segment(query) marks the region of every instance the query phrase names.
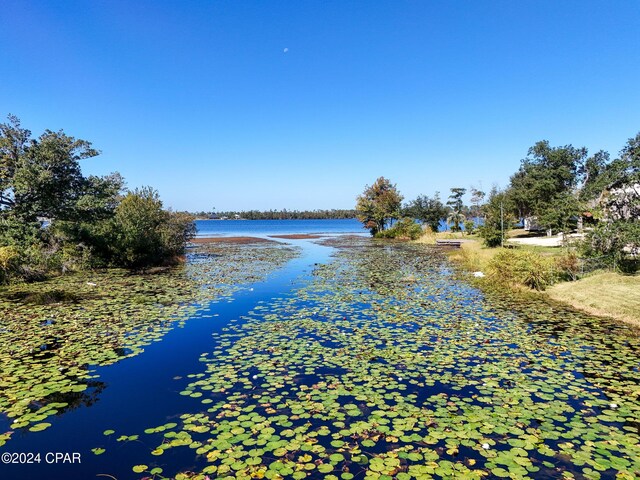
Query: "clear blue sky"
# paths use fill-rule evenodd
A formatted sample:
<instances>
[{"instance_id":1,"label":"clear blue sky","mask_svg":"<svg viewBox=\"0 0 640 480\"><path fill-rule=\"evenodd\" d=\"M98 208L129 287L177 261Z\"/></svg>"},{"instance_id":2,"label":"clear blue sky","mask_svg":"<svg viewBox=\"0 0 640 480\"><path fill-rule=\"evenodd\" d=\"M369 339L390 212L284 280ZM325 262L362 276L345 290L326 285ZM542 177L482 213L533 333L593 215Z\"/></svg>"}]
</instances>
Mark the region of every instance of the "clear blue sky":
<instances>
[{"instance_id":1,"label":"clear blue sky","mask_svg":"<svg viewBox=\"0 0 640 480\"><path fill-rule=\"evenodd\" d=\"M616 154L626 141L640 130L640 1L632 1L298 1L51 1L3 0L0 12L0 115L16 114L36 135L48 128L92 141L103 154L82 164L84 173L104 174L117 170L125 176L131 188L148 184L158 188L166 205L178 209L275 209L352 208L355 196L382 174L392 180L407 198L480 183L487 191L493 182L504 186L533 142L546 138L554 145L573 144Z\"/></svg>"}]
</instances>

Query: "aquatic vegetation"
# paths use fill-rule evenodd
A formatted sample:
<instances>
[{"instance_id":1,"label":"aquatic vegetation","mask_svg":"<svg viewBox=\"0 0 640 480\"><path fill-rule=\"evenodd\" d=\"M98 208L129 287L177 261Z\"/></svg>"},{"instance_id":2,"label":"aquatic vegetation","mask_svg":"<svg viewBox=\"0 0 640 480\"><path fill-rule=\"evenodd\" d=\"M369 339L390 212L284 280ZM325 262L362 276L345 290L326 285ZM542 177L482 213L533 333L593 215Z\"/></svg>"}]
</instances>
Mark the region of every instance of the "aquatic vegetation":
<instances>
[{"instance_id":1,"label":"aquatic vegetation","mask_svg":"<svg viewBox=\"0 0 640 480\"><path fill-rule=\"evenodd\" d=\"M424 245L387 245L360 239L332 239L326 242L339 248L333 262L315 268L313 281L290 296L265 302L214 337L214 348L201 355L203 369L190 375L191 382L179 393L194 400L194 408L173 423L147 428L145 438L153 443L151 455L134 468L147 475L153 467L174 472L175 478L327 478L405 479L454 478L637 478L640 474L640 371L638 365L640 341L631 329L550 306L534 300L522 305L498 294L484 295L454 277L444 259ZM187 472L162 461L170 450L185 447L193 450L198 473Z\"/></svg>"},{"instance_id":2,"label":"aquatic vegetation","mask_svg":"<svg viewBox=\"0 0 640 480\"><path fill-rule=\"evenodd\" d=\"M111 270L63 276L47 282L13 285L0 290L0 411L12 419L11 430L0 435L0 445L4 444L16 429L27 429L33 433L50 427L46 418L83 404L90 404L103 387L91 367L107 365L141 353L150 342L160 341L167 332L189 318L202 306L223 298L230 298L237 290L263 278L295 256L297 250L280 244L270 243L242 247L235 245L200 246L190 250L185 266L149 275L132 275L123 270Z\"/></svg>"},{"instance_id":3,"label":"aquatic vegetation","mask_svg":"<svg viewBox=\"0 0 640 480\"><path fill-rule=\"evenodd\" d=\"M488 267L490 272L490 277L494 281L517 285L523 285L530 288L538 290L544 290L556 280L557 273L555 264L553 260L533 251L528 250L506 249L501 249L492 259L489 263Z\"/></svg>"}]
</instances>

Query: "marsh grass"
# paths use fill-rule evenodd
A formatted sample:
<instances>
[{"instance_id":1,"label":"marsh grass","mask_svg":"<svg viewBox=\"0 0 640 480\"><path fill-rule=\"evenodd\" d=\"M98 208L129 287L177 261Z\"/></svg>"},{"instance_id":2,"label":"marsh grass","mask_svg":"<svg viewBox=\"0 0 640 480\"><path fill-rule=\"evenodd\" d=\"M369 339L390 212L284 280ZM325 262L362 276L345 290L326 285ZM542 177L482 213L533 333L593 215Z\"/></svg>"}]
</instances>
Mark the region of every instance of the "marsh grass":
<instances>
[{"instance_id":1,"label":"marsh grass","mask_svg":"<svg viewBox=\"0 0 640 480\"><path fill-rule=\"evenodd\" d=\"M500 249L488 264L488 271L491 279L496 282L504 282L508 284L523 285L533 289L541 291L553 284L557 277L554 262L548 257L542 255L534 251L515 249Z\"/></svg>"},{"instance_id":2,"label":"marsh grass","mask_svg":"<svg viewBox=\"0 0 640 480\"><path fill-rule=\"evenodd\" d=\"M452 251L449 254L450 259L454 261L459 262L463 265L465 269L472 271L480 271L484 272L488 270L488 267L491 261L495 256L499 249L494 249L483 246L478 240L471 240L462 244L460 249Z\"/></svg>"}]
</instances>

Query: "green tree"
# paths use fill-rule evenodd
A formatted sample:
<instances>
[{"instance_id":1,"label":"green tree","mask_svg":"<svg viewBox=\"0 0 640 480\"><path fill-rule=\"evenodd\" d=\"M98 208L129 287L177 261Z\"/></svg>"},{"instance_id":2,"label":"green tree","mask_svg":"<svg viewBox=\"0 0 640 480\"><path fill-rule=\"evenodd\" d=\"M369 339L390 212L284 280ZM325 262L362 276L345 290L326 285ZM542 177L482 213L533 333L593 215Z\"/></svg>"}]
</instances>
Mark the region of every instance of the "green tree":
<instances>
[{"instance_id":1,"label":"green tree","mask_svg":"<svg viewBox=\"0 0 640 480\"><path fill-rule=\"evenodd\" d=\"M515 219L511 213L513 209L509 196L504 192L499 190L494 186L489 194L487 202L482 206L482 213L484 220L483 224L478 229L478 235L484 239L484 244L489 247L497 247L502 245L506 239L507 232L511 227Z\"/></svg>"},{"instance_id":2,"label":"green tree","mask_svg":"<svg viewBox=\"0 0 640 480\"><path fill-rule=\"evenodd\" d=\"M588 184L593 184L588 191L591 197L596 197L604 191L619 187L632 185L640 182L640 132L634 137L630 138L620 152L619 157L610 162L600 162L598 165L598 175ZM606 158L608 161L608 154Z\"/></svg>"},{"instance_id":3,"label":"green tree","mask_svg":"<svg viewBox=\"0 0 640 480\"><path fill-rule=\"evenodd\" d=\"M553 231L559 231L566 234L576 226L577 218L582 212L581 204L576 195L572 192L565 192L556 195L551 199L538 217L540 224Z\"/></svg>"},{"instance_id":4,"label":"green tree","mask_svg":"<svg viewBox=\"0 0 640 480\"><path fill-rule=\"evenodd\" d=\"M586 201L596 199L613 180L609 175L610 157L607 152L601 150L585 160L582 171L584 179L579 192L579 199Z\"/></svg>"},{"instance_id":5,"label":"green tree","mask_svg":"<svg viewBox=\"0 0 640 480\"><path fill-rule=\"evenodd\" d=\"M640 265L640 221L613 220L615 221L609 221L601 222L588 234L583 246L585 256L590 257L598 257L600 260L604 260L610 267L624 271L631 272L637 270Z\"/></svg>"},{"instance_id":6,"label":"green tree","mask_svg":"<svg viewBox=\"0 0 640 480\"><path fill-rule=\"evenodd\" d=\"M125 187L125 182L123 178L119 173L115 172L105 176L90 176L84 179L81 191L78 195L73 214L71 218L78 221L94 221L109 218L113 215L117 206L123 197L122 193Z\"/></svg>"},{"instance_id":7,"label":"green tree","mask_svg":"<svg viewBox=\"0 0 640 480\"><path fill-rule=\"evenodd\" d=\"M16 170L19 164L31 142L31 132L21 127L20 119L13 115L9 115L7 123L0 124L0 208L5 209L12 208L15 204L13 188L14 179Z\"/></svg>"},{"instance_id":8,"label":"green tree","mask_svg":"<svg viewBox=\"0 0 640 480\"><path fill-rule=\"evenodd\" d=\"M84 213L94 219L99 209L112 211L114 207L115 191L119 191L123 185L122 179L117 173L106 177L83 177L79 161L99 155L89 142L66 135L63 131L54 132L48 129L36 139L31 138L31 131L22 128L19 119L10 114L7 122L0 125L0 207L5 218L11 216L23 222L35 222L39 216L52 220L75 220Z\"/></svg>"},{"instance_id":9,"label":"green tree","mask_svg":"<svg viewBox=\"0 0 640 480\"><path fill-rule=\"evenodd\" d=\"M566 209L562 211L569 217L559 220L553 211L559 204L566 205L570 204L566 201L568 195L574 195L585 173L585 160L587 156L587 148L576 148L570 145L559 147L551 147L546 140L537 143L529 149L528 156L522 160L520 168L511 178L509 194L518 215L522 218L530 216L536 216L540 224L547 229L557 230L567 223L570 218L574 218L581 213L578 202L571 203L577 208L570 210Z\"/></svg>"},{"instance_id":10,"label":"green tree","mask_svg":"<svg viewBox=\"0 0 640 480\"><path fill-rule=\"evenodd\" d=\"M116 265L134 269L140 269L165 263L174 259L183 252L185 244L195 234L195 226L190 215L180 214L164 210L162 203L157 192L148 186L128 193L116 208L110 227L110 231L105 235L111 239L112 263Z\"/></svg>"},{"instance_id":11,"label":"green tree","mask_svg":"<svg viewBox=\"0 0 640 480\"><path fill-rule=\"evenodd\" d=\"M38 217L66 220L74 217L76 204L86 186L87 181L82 175L79 163L80 160L98 155L98 151L93 149L91 143L68 136L62 132L53 132L48 130L36 140L33 140L17 164L13 180L13 209L18 216L25 219L34 219Z\"/></svg>"},{"instance_id":12,"label":"green tree","mask_svg":"<svg viewBox=\"0 0 640 480\"><path fill-rule=\"evenodd\" d=\"M621 177L622 175L627 183L636 182L640 182L640 131L635 137L629 138L626 145L625 145L620 153L618 172Z\"/></svg>"},{"instance_id":13,"label":"green tree","mask_svg":"<svg viewBox=\"0 0 640 480\"><path fill-rule=\"evenodd\" d=\"M52 235L59 238L61 242L70 246L79 251L86 251L90 256L91 266L106 266L111 262L112 243L110 223L114 216L116 209L123 197L124 181L120 174L116 173L103 177L90 176L87 180L83 193L79 196L73 218L68 220L57 220L53 222L49 229Z\"/></svg>"},{"instance_id":14,"label":"green tree","mask_svg":"<svg viewBox=\"0 0 640 480\"><path fill-rule=\"evenodd\" d=\"M15 246L20 255L21 268L27 278L42 277L47 270L55 270L61 265L62 251L73 245L91 248L90 244L79 239L77 234L83 221L92 227L103 219L112 216L124 183L119 174L113 174L105 177L83 176L80 167L80 161L98 154L89 142L69 136L61 131L55 132L47 130L37 138L32 138L30 131L22 127L17 117L9 115L7 123L0 124L0 245ZM42 228L42 218L49 220L49 228Z\"/></svg>"},{"instance_id":15,"label":"green tree","mask_svg":"<svg viewBox=\"0 0 640 480\"><path fill-rule=\"evenodd\" d=\"M486 196L485 192L479 189L472 186L471 189L471 202L473 206L471 211L471 215L476 218L480 217L482 213L482 209L481 208L483 203Z\"/></svg>"},{"instance_id":16,"label":"green tree","mask_svg":"<svg viewBox=\"0 0 640 480\"><path fill-rule=\"evenodd\" d=\"M452 209L447 218L447 223L451 225L451 229L453 232L457 232L461 230L460 226L466 218L463 212L464 207L462 198L466 192L465 188L455 187L450 189L451 193L447 202L447 205Z\"/></svg>"},{"instance_id":17,"label":"green tree","mask_svg":"<svg viewBox=\"0 0 640 480\"><path fill-rule=\"evenodd\" d=\"M64 272L70 266L114 265L141 268L167 262L183 252L186 241L193 235L195 226L190 216L163 210L157 192L149 188L131 192L123 199L124 179L117 173L101 177L83 175L80 166L82 160L96 156L99 152L89 142L71 137L63 132L47 130L37 138L32 138L31 132L22 127L17 117L10 115L7 122L0 125L0 246L6 257L2 278L6 279L19 273L25 280L43 278L46 273L55 270ZM43 218L49 221L47 229L40 223ZM12 275L5 274L11 269Z\"/></svg>"},{"instance_id":18,"label":"green tree","mask_svg":"<svg viewBox=\"0 0 640 480\"><path fill-rule=\"evenodd\" d=\"M604 164L595 182L598 188L594 188L594 193L603 188L598 196L599 204L602 209L602 218L593 230L589 233L585 242L585 255L599 257L608 262L611 267L627 271L635 271L640 265L640 132L634 137L630 138L622 149L618 158L609 163Z\"/></svg>"},{"instance_id":19,"label":"green tree","mask_svg":"<svg viewBox=\"0 0 640 480\"><path fill-rule=\"evenodd\" d=\"M385 230L388 225L394 219L399 219L401 212L401 205L403 197L398 191L395 185L390 183L390 181L383 177L379 177L372 186L366 186L364 192L357 197L356 210L356 215L359 221L363 223L365 228L369 229L372 235Z\"/></svg>"},{"instance_id":20,"label":"green tree","mask_svg":"<svg viewBox=\"0 0 640 480\"><path fill-rule=\"evenodd\" d=\"M439 196L439 192L436 192L433 198L425 195L421 195L409 203L405 209L405 214L420 221L424 224L429 226L432 231L437 232L441 221L447 217L447 211Z\"/></svg>"}]
</instances>

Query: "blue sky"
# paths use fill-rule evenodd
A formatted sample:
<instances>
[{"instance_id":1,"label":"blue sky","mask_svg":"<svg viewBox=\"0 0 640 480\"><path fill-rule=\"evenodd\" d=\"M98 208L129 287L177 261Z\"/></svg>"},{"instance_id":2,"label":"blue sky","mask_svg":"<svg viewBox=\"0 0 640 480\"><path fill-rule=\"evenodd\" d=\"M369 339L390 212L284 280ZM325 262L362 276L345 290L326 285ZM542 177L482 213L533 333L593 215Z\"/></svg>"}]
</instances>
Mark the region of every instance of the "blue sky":
<instances>
[{"instance_id":1,"label":"blue sky","mask_svg":"<svg viewBox=\"0 0 640 480\"><path fill-rule=\"evenodd\" d=\"M506 184L531 145L544 138L557 145L587 146L591 153L603 148L615 156L628 138L640 131L640 2L634 1L271 1L47 1L5 0L0 11L0 115L16 114L36 135L49 128L91 141L103 154L82 164L86 174L123 173L131 188L150 184L159 190L167 207L192 210L352 208L357 194L381 174L393 180L407 199L456 186Z\"/></svg>"}]
</instances>

